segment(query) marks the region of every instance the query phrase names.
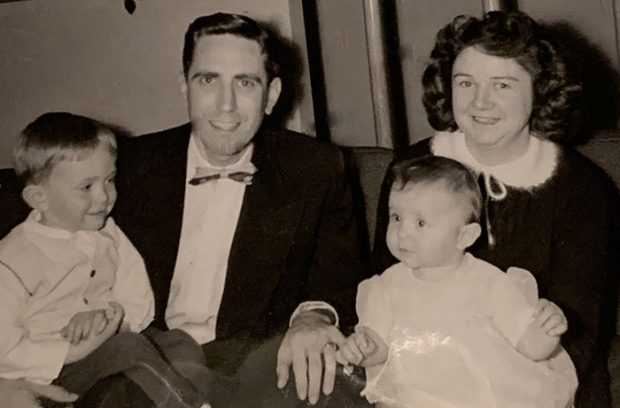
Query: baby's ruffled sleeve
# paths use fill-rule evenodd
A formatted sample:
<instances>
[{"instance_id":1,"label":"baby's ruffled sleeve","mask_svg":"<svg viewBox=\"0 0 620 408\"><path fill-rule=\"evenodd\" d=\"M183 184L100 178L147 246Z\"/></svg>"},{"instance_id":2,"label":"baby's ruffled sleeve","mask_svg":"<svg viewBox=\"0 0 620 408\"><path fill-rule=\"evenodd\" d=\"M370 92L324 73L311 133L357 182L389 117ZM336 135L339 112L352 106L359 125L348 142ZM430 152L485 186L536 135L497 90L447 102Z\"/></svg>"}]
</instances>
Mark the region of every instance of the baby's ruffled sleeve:
<instances>
[{"instance_id":1,"label":"baby's ruffled sleeve","mask_svg":"<svg viewBox=\"0 0 620 408\"><path fill-rule=\"evenodd\" d=\"M376 275L361 282L358 287L356 303L356 307L358 318L358 326L364 326L370 328L379 334L386 344L388 335L393 323L393 316L388 294L389 290L389 276L385 275Z\"/></svg>"}]
</instances>

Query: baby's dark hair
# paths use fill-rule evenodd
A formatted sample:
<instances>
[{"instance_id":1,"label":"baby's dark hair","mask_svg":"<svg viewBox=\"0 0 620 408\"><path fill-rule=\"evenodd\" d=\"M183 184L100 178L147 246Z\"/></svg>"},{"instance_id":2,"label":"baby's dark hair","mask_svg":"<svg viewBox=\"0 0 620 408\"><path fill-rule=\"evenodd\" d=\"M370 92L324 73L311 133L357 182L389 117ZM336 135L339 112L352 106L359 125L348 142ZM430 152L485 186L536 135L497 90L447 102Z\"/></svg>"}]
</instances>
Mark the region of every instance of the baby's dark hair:
<instances>
[{"instance_id":1,"label":"baby's dark hair","mask_svg":"<svg viewBox=\"0 0 620 408\"><path fill-rule=\"evenodd\" d=\"M42 183L46 181L55 165L64 160L80 160L90 154L103 142L107 146L111 155L116 157L117 148L116 139L117 128L91 118L64 112L48 112L38 117L32 122L20 133L13 151L14 164L16 173L24 185Z\"/></svg>"},{"instance_id":2,"label":"baby's dark hair","mask_svg":"<svg viewBox=\"0 0 620 408\"><path fill-rule=\"evenodd\" d=\"M481 191L475 175L469 168L457 161L444 157L428 155L420 158L408 159L395 162L391 167L388 175L392 191L402 191L414 185L419 184L427 185L440 184L449 192L460 196L469 213L466 223L479 222L482 204Z\"/></svg>"}]
</instances>

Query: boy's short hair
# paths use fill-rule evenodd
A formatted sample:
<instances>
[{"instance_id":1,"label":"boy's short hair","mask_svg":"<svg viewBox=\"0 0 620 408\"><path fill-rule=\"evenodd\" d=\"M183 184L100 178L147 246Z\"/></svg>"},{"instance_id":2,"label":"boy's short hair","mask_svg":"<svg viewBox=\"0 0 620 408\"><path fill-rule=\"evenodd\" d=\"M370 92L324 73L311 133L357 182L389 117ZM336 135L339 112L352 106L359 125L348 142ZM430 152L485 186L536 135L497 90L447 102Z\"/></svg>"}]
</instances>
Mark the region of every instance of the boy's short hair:
<instances>
[{"instance_id":1,"label":"boy's short hair","mask_svg":"<svg viewBox=\"0 0 620 408\"><path fill-rule=\"evenodd\" d=\"M420 158L408 159L395 162L390 169L389 176L393 191L403 191L409 186L417 184L432 184L439 183L450 192L463 198L462 203L468 207L469 212L467 223L479 222L482 204L481 191L475 175L469 168L457 161L444 157L428 155Z\"/></svg>"},{"instance_id":2,"label":"boy's short hair","mask_svg":"<svg viewBox=\"0 0 620 408\"><path fill-rule=\"evenodd\" d=\"M117 130L112 126L91 118L64 112L50 112L42 115L26 126L19 136L13 151L14 164L16 173L24 185L33 184L40 184L46 181L55 165L66 160L80 160L96 149L102 142L108 145L111 156L116 157L117 147L115 136Z\"/></svg>"}]
</instances>

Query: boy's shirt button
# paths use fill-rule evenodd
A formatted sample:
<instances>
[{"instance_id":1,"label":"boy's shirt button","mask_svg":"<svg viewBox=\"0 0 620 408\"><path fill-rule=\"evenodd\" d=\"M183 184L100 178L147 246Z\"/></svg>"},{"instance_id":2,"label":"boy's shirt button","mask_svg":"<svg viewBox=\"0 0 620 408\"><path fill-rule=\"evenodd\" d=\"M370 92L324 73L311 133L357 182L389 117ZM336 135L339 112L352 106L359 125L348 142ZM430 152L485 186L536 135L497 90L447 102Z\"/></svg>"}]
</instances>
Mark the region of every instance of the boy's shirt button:
<instances>
[{"instance_id":1,"label":"boy's shirt button","mask_svg":"<svg viewBox=\"0 0 620 408\"><path fill-rule=\"evenodd\" d=\"M96 270L92 270L90 274L90 277L93 278L95 276L96 272Z\"/></svg>"}]
</instances>

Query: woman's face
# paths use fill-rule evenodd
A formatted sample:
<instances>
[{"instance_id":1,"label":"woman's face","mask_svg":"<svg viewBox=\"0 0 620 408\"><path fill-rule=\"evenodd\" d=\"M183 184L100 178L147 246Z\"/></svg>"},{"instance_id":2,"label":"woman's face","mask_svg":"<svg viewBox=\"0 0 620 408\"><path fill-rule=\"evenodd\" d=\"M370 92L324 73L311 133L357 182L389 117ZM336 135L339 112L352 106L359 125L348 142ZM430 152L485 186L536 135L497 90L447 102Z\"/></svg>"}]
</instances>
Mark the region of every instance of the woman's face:
<instances>
[{"instance_id":1,"label":"woman's face","mask_svg":"<svg viewBox=\"0 0 620 408\"><path fill-rule=\"evenodd\" d=\"M488 55L471 46L461 51L454 62L452 77L452 100L454 117L460 129L465 133L467 145L474 155L491 153L505 159L514 158L525 152L529 138L529 120L533 103L533 95L532 76L513 59Z\"/></svg>"}]
</instances>

